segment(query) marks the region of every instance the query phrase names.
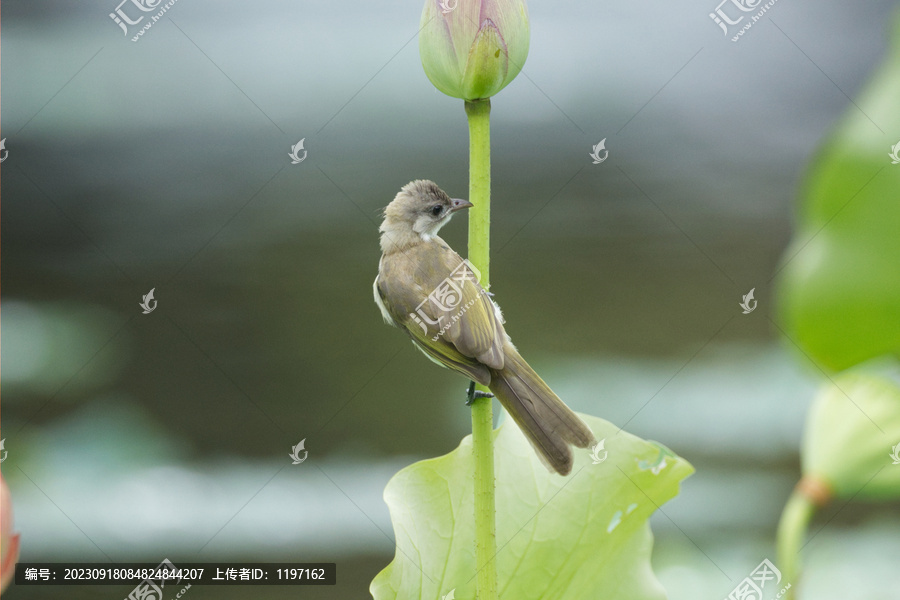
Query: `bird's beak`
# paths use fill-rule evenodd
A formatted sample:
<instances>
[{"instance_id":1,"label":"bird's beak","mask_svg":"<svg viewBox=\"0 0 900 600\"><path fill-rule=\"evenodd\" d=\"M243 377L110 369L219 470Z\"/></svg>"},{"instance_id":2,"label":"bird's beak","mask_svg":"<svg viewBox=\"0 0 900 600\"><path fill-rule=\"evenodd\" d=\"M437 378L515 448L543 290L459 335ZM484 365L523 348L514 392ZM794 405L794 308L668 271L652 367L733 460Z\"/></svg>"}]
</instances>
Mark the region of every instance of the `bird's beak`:
<instances>
[{"instance_id":1,"label":"bird's beak","mask_svg":"<svg viewBox=\"0 0 900 600\"><path fill-rule=\"evenodd\" d=\"M459 210L465 209L475 206L470 202L463 199L458 199L454 198L452 201L452 206L449 212L455 212Z\"/></svg>"}]
</instances>

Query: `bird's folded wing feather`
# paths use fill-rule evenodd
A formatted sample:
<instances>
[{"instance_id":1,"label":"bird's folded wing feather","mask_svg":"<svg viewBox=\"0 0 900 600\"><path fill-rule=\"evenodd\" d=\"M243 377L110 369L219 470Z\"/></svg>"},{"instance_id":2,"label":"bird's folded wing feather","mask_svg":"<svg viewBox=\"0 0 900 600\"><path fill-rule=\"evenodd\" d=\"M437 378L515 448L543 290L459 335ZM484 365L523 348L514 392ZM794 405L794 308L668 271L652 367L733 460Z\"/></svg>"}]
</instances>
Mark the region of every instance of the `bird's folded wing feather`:
<instances>
[{"instance_id":1,"label":"bird's folded wing feather","mask_svg":"<svg viewBox=\"0 0 900 600\"><path fill-rule=\"evenodd\" d=\"M484 385L490 385L491 376L486 366L471 357L463 355L455 346L439 337L435 341L433 333L426 334L418 327L407 329L415 344L427 357L436 362Z\"/></svg>"},{"instance_id":2,"label":"bird's folded wing feather","mask_svg":"<svg viewBox=\"0 0 900 600\"><path fill-rule=\"evenodd\" d=\"M475 279L474 273L465 265L458 271L464 271L465 282L462 286L462 299L457 308L445 315L449 326L444 335L462 354L476 358L480 362L495 370L502 370L504 363L503 345L505 341L505 333L492 301L485 291ZM455 321L454 316L458 317Z\"/></svg>"},{"instance_id":3,"label":"bird's folded wing feather","mask_svg":"<svg viewBox=\"0 0 900 600\"><path fill-rule=\"evenodd\" d=\"M396 321L404 327L427 354L449 367L466 373L481 382L487 372L476 367L479 363L496 370L503 369L503 346L506 336L493 303L476 280L475 274L462 259L439 238L434 238L432 243L420 245L405 252L395 254L381 264L382 273L378 281L386 305ZM478 377L473 376L472 369L478 370Z\"/></svg>"}]
</instances>

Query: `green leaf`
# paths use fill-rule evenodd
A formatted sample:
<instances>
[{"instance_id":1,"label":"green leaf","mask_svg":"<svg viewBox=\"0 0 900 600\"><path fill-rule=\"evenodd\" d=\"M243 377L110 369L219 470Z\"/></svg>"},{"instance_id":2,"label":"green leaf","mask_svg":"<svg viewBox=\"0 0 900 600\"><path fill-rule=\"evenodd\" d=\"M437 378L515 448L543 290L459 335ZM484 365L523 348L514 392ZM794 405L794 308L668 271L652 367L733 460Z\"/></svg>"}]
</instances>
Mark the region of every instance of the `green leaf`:
<instances>
[{"instance_id":1,"label":"green leaf","mask_svg":"<svg viewBox=\"0 0 900 600\"><path fill-rule=\"evenodd\" d=\"M798 227L792 244L785 254L786 263L781 280L781 312L789 334L807 355L836 372L885 353L900 357L900 183L900 164L895 164L891 155L900 138L900 112L896 109L900 94L900 23L898 19L890 55L844 116L813 162L802 193Z\"/></svg>"},{"instance_id":2,"label":"green leaf","mask_svg":"<svg viewBox=\"0 0 900 600\"><path fill-rule=\"evenodd\" d=\"M497 484L497 557L500 597L512 600L551 598L562 600L636 600L665 599L665 593L650 568L652 536L647 519L661 505L678 494L680 482L694 471L690 464L659 444L639 439L598 418L581 415L604 445L595 455L605 461L595 465L589 450L576 449L575 465L569 478L547 472L518 428L508 420L495 432L495 457ZM474 548L472 455L471 436L467 436L456 450L447 455L411 465L390 479L384 494L391 513L397 545L395 559L373 581L369 589L376 600L400 599L440 600L452 592L457 599L474 598Z\"/></svg>"}]
</instances>

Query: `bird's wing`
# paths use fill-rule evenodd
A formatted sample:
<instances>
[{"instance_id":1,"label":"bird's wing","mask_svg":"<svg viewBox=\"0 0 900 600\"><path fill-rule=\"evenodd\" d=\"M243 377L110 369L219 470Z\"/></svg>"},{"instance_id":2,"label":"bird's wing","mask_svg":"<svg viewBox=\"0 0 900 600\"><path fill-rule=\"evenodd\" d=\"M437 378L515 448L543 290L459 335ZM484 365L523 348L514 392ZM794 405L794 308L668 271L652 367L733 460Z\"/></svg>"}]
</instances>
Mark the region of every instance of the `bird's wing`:
<instances>
[{"instance_id":1,"label":"bird's wing","mask_svg":"<svg viewBox=\"0 0 900 600\"><path fill-rule=\"evenodd\" d=\"M491 379L485 366L499 370L503 368L503 347L506 337L499 315L490 299L475 278L475 274L465 261L436 236L431 243L425 243L385 257L382 261L380 274L376 285L382 300L395 322L401 325L428 356L455 370L463 372L477 381L485 383Z\"/></svg>"},{"instance_id":2,"label":"bird's wing","mask_svg":"<svg viewBox=\"0 0 900 600\"><path fill-rule=\"evenodd\" d=\"M486 366L474 359L464 355L450 343L442 341L439 337L436 341L431 334L423 335L420 328L416 327L413 329L406 328L415 344L430 360L460 373L470 379L474 380L483 385L489 385L491 381L491 375Z\"/></svg>"},{"instance_id":3,"label":"bird's wing","mask_svg":"<svg viewBox=\"0 0 900 600\"><path fill-rule=\"evenodd\" d=\"M473 358L492 369L502 370L504 362L503 344L506 340L498 310L478 281L477 275L472 266L466 262L439 237L435 237L431 244L421 244L419 264L426 265L426 270L444 275L442 279L435 281L431 292L427 292L427 303L431 308L431 314L440 324L438 335L454 346L462 355Z\"/></svg>"},{"instance_id":4,"label":"bird's wing","mask_svg":"<svg viewBox=\"0 0 900 600\"><path fill-rule=\"evenodd\" d=\"M375 291L378 305L387 315L388 322L399 326L409 334L415 344L430 360L460 373L467 377L485 385L490 383L491 377L486 367L472 358L464 355L452 344L438 335L437 325L426 324L422 317L429 318L422 307L415 313L419 320L418 322L405 312L403 300L398 298L398 283L390 279L378 277L375 282Z\"/></svg>"},{"instance_id":5,"label":"bird's wing","mask_svg":"<svg viewBox=\"0 0 900 600\"><path fill-rule=\"evenodd\" d=\"M458 306L444 313L444 320L446 324L446 330L443 335L464 355L475 358L480 362L495 370L502 370L504 363L503 343L507 340L498 309L477 280L469 264L464 262L454 251L453 256L460 261L453 272L451 281L455 280L462 291L462 299Z\"/></svg>"}]
</instances>

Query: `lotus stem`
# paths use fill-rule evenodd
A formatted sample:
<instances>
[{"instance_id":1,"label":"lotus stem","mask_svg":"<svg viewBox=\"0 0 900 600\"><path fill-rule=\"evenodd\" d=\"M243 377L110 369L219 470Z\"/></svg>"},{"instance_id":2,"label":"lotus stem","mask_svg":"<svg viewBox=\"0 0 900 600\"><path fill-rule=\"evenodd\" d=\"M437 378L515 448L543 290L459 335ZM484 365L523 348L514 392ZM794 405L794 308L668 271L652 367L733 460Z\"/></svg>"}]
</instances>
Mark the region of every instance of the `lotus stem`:
<instances>
[{"instance_id":1,"label":"lotus stem","mask_svg":"<svg viewBox=\"0 0 900 600\"><path fill-rule=\"evenodd\" d=\"M498 600L496 558L496 522L493 425L492 402L491 398L477 398L471 406L473 435L475 532L476 584L476 597L480 600ZM490 99L464 102L468 121L470 146L469 159L469 200L474 205L469 211L468 258L481 274L480 284L489 291L490 204ZM477 390L488 391L486 387L478 385Z\"/></svg>"},{"instance_id":2,"label":"lotus stem","mask_svg":"<svg viewBox=\"0 0 900 600\"><path fill-rule=\"evenodd\" d=\"M800 561L800 552L807 534L809 524L817 508L825 505L830 499L830 491L827 485L805 476L796 486L785 507L780 520L777 533L777 548L778 566L782 573L782 581L792 584L781 600L795 600L801 574Z\"/></svg>"}]
</instances>

